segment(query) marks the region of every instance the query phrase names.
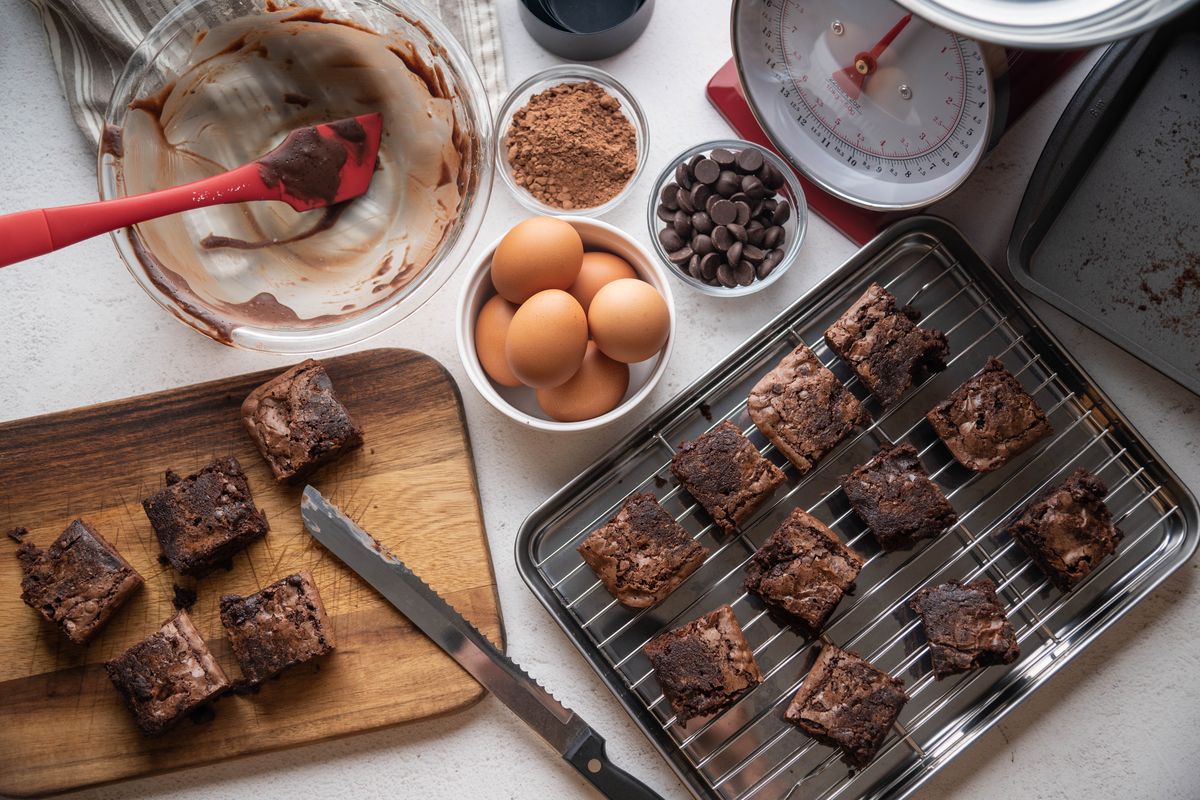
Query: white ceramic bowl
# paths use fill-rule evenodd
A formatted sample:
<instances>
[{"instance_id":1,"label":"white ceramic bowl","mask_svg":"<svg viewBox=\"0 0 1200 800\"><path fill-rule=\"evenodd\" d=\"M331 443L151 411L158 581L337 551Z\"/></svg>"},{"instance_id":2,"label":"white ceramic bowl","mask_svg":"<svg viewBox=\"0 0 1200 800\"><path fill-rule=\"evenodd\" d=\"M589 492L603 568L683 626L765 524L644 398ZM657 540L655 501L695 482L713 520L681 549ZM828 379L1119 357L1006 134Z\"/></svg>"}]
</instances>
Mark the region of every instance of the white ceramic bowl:
<instances>
[{"instance_id":1,"label":"white ceramic bowl","mask_svg":"<svg viewBox=\"0 0 1200 800\"><path fill-rule=\"evenodd\" d=\"M538 407L534 390L527 387L504 387L492 382L483 369L475 349L474 336L475 321L484 302L495 293L490 277L491 259L500 239L491 243L470 267L458 300L456 332L459 354L473 386L490 404L514 421L539 430L565 432L591 430L609 424L632 410L652 391L663 375L675 342L676 315L670 284L665 270L647 249L629 235L608 223L581 216L558 217L571 224L581 236L585 249L611 252L627 260L641 278L656 288L666 300L670 318L670 329L667 343L656 357L630 366L630 384L622 403L606 414L585 421L561 422L551 419Z\"/></svg>"}]
</instances>

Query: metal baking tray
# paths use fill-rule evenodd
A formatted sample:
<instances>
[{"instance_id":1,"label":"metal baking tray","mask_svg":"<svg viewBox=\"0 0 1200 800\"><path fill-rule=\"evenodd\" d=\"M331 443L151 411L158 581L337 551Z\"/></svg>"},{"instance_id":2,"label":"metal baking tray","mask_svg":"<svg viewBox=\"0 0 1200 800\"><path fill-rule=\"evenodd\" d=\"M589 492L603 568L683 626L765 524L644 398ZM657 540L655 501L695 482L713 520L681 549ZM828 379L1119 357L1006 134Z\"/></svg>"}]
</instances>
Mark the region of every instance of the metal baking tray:
<instances>
[{"instance_id":1,"label":"metal baking tray","mask_svg":"<svg viewBox=\"0 0 1200 800\"><path fill-rule=\"evenodd\" d=\"M1200 11L1194 11L1168 26L1112 46L1088 74L1051 134L1030 180L1010 237L1008 260L1013 276L1022 286L1200 395L1200 225L1200 87Z\"/></svg>"},{"instance_id":2,"label":"metal baking tray","mask_svg":"<svg viewBox=\"0 0 1200 800\"><path fill-rule=\"evenodd\" d=\"M530 515L515 540L518 568L532 590L697 798L906 797L1030 694L1191 556L1198 540L1197 503L1185 487L1019 299L950 224L934 217L913 217L891 227ZM814 660L817 642L775 623L742 588L743 564L796 505L815 513L868 560L854 592L840 603L821 638L852 649L906 682L911 698L874 763L852 773L835 753L782 720L782 712ZM864 401L875 422L844 440L802 479L753 427L744 400L755 381L802 340ZM661 606L640 612L624 609L601 587L574 548L634 491L651 491L712 554ZM915 387L898 406L884 412L823 342L822 332L873 281L880 282L950 336L949 368ZM640 648L652 637L724 604L732 604L764 674L765 682L720 716L679 725L663 697ZM980 368L989 354L999 356L1046 410L1054 427L1053 435L996 473L976 474L959 467L923 419L924 412ZM1003 530L1035 493L1084 466L1108 481L1110 508L1127 536L1117 552L1067 596L1056 591ZM883 554L851 511L836 482L884 442L912 441L925 466L956 507L961 521L945 534L910 551ZM929 583L979 577L994 579L1020 638L1023 654L1018 662L934 683L923 636L906 600ZM725 420L735 421L788 476L788 481L736 536L722 537L674 480L667 468L675 446Z\"/></svg>"}]
</instances>

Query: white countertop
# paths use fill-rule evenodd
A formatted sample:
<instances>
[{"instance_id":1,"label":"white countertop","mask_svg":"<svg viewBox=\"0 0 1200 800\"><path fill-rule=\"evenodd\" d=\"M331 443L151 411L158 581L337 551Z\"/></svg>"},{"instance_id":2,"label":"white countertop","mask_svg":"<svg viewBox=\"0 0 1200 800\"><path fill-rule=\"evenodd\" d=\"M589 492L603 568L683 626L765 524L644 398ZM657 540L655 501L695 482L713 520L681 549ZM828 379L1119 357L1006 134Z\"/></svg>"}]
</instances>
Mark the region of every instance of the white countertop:
<instances>
[{"instance_id":1,"label":"white countertop","mask_svg":"<svg viewBox=\"0 0 1200 800\"><path fill-rule=\"evenodd\" d=\"M1200 575L1191 562L1033 698L943 771L920 797L1196 797L1200 769ZM508 638L509 653L606 736L610 757L667 797L685 797L685 790L524 585L513 562L513 539L526 514L603 452L612 441L673 396L856 250L852 244L814 216L800 261L772 290L740 301L723 301L676 288L681 333L664 381L632 417L601 433L561 437L521 430L492 409L473 390L456 358L453 330L457 275L414 317L360 347L406 346L425 351L445 363L462 386ZM130 278L106 236L0 272L0 421L19 418L285 364L289 359L222 348L181 325L155 305ZM489 697L463 713L330 742L96 789L77 796L188 798L315 797L331 798L593 797L584 783L497 701ZM4 21L0 26L0 212L86 201L96 196L93 153L71 122L36 14L26 2L0 0ZM731 132L704 97L704 84L729 55L725 4L662 0L644 36L627 52L601 64L631 88L647 111L651 131L650 174L683 147ZM1035 309L1189 486L1200 489L1200 399L1038 301ZM1043 142L1091 62L1090 58L1041 98L956 196L935 210L955 221L990 262L1001 266L1013 216ZM515 0L499 0L510 85L557 60L534 44L518 20ZM478 242L491 241L525 214L498 183ZM631 200L605 219L645 239L644 209L651 178L644 176Z\"/></svg>"}]
</instances>

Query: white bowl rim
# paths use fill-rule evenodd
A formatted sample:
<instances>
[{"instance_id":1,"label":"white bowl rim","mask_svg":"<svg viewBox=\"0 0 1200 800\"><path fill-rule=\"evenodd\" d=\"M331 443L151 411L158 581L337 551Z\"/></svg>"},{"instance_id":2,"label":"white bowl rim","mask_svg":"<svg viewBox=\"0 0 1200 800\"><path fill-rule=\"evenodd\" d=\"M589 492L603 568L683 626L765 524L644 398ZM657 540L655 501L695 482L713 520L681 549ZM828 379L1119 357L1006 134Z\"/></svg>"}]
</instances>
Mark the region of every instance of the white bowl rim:
<instances>
[{"instance_id":1,"label":"white bowl rim","mask_svg":"<svg viewBox=\"0 0 1200 800\"><path fill-rule=\"evenodd\" d=\"M673 351L676 335L676 315L669 277L662 266L647 249L628 233L605 221L582 215L553 215L558 219L583 228L593 227L605 230L621 239L641 253L648 268L658 280L654 284L666 301L669 314L669 330L668 339L650 375L636 392L611 411L591 419L573 422L563 422L536 417L513 406L501 396L483 370L474 347L474 317L469 306L488 270L494 252L507 231L488 245L468 268L457 301L456 338L460 359L475 389L495 408L512 420L534 429L556 432L572 432L596 429L614 422L639 405L660 382Z\"/></svg>"}]
</instances>

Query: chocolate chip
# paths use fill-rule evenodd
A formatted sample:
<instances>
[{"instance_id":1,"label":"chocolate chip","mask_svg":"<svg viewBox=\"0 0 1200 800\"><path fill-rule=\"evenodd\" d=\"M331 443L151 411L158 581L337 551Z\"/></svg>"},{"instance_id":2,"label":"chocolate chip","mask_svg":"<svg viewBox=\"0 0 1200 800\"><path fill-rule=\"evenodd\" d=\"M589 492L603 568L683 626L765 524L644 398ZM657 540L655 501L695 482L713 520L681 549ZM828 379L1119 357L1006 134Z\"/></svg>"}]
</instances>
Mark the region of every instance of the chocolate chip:
<instances>
[{"instance_id":1,"label":"chocolate chip","mask_svg":"<svg viewBox=\"0 0 1200 800\"><path fill-rule=\"evenodd\" d=\"M736 240L726 226L718 226L713 229L711 236L712 241L717 249L723 251L727 251Z\"/></svg>"},{"instance_id":2,"label":"chocolate chip","mask_svg":"<svg viewBox=\"0 0 1200 800\"><path fill-rule=\"evenodd\" d=\"M736 213L735 221L739 224L744 225L748 223L751 217L751 208L748 203L740 201L734 204Z\"/></svg>"},{"instance_id":3,"label":"chocolate chip","mask_svg":"<svg viewBox=\"0 0 1200 800\"><path fill-rule=\"evenodd\" d=\"M776 225L766 229L760 246L769 249L773 249L777 247L782 243L785 233L783 227Z\"/></svg>"},{"instance_id":4,"label":"chocolate chip","mask_svg":"<svg viewBox=\"0 0 1200 800\"><path fill-rule=\"evenodd\" d=\"M754 264L759 263L764 260L765 254L763 250L751 244L746 244L742 250L742 258Z\"/></svg>"},{"instance_id":5,"label":"chocolate chip","mask_svg":"<svg viewBox=\"0 0 1200 800\"><path fill-rule=\"evenodd\" d=\"M762 247L765 234L765 229L760 226L756 228L752 227L757 223L753 220L747 228L747 242L757 247Z\"/></svg>"},{"instance_id":6,"label":"chocolate chip","mask_svg":"<svg viewBox=\"0 0 1200 800\"><path fill-rule=\"evenodd\" d=\"M784 177L782 173L771 164L764 160L763 167L759 170L758 175L769 191L777 191L784 183Z\"/></svg>"},{"instance_id":7,"label":"chocolate chip","mask_svg":"<svg viewBox=\"0 0 1200 800\"><path fill-rule=\"evenodd\" d=\"M731 201L724 199L715 202L709 210L710 215L714 223L718 225L725 225L736 220L738 216L738 209Z\"/></svg>"},{"instance_id":8,"label":"chocolate chip","mask_svg":"<svg viewBox=\"0 0 1200 800\"><path fill-rule=\"evenodd\" d=\"M660 199L665 206L673 211L678 208L676 197L679 187L675 182L669 182L663 188L660 194Z\"/></svg>"},{"instance_id":9,"label":"chocolate chip","mask_svg":"<svg viewBox=\"0 0 1200 800\"><path fill-rule=\"evenodd\" d=\"M791 207L787 200L781 200L773 212L772 219L773 224L777 226L782 224L790 218Z\"/></svg>"},{"instance_id":10,"label":"chocolate chip","mask_svg":"<svg viewBox=\"0 0 1200 800\"><path fill-rule=\"evenodd\" d=\"M679 208L689 214L693 213L696 209L692 201L690 193L681 187L676 194L676 201Z\"/></svg>"},{"instance_id":11,"label":"chocolate chip","mask_svg":"<svg viewBox=\"0 0 1200 800\"><path fill-rule=\"evenodd\" d=\"M693 184L692 176L689 174L686 163L681 163L676 166L674 174L676 181L682 189L686 190L691 188Z\"/></svg>"},{"instance_id":12,"label":"chocolate chip","mask_svg":"<svg viewBox=\"0 0 1200 800\"><path fill-rule=\"evenodd\" d=\"M687 163L689 170L694 177L695 174L695 168L698 163L706 158L703 154L697 154L692 156Z\"/></svg>"},{"instance_id":13,"label":"chocolate chip","mask_svg":"<svg viewBox=\"0 0 1200 800\"><path fill-rule=\"evenodd\" d=\"M736 240L743 243L747 241L747 232L745 227L735 222L727 225L726 227Z\"/></svg>"},{"instance_id":14,"label":"chocolate chip","mask_svg":"<svg viewBox=\"0 0 1200 800\"><path fill-rule=\"evenodd\" d=\"M778 199L772 197L764 200L763 206L765 211L774 212L778 204Z\"/></svg>"},{"instance_id":15,"label":"chocolate chip","mask_svg":"<svg viewBox=\"0 0 1200 800\"><path fill-rule=\"evenodd\" d=\"M664 222L669 223L673 222L674 214L674 210L668 207L664 204L659 204L656 213L657 217Z\"/></svg>"},{"instance_id":16,"label":"chocolate chip","mask_svg":"<svg viewBox=\"0 0 1200 800\"><path fill-rule=\"evenodd\" d=\"M684 239L690 238L691 233L690 214L681 210L676 212L672 224L673 228L678 235Z\"/></svg>"},{"instance_id":17,"label":"chocolate chip","mask_svg":"<svg viewBox=\"0 0 1200 800\"><path fill-rule=\"evenodd\" d=\"M726 263L723 257L718 253L713 252L702 257L700 266L703 280L710 281L714 279L718 269L722 264Z\"/></svg>"},{"instance_id":18,"label":"chocolate chip","mask_svg":"<svg viewBox=\"0 0 1200 800\"><path fill-rule=\"evenodd\" d=\"M719 177L715 183L714 187L717 193L724 197L728 198L739 192L741 187L740 178L737 173L730 170L726 170L721 172Z\"/></svg>"},{"instance_id":19,"label":"chocolate chip","mask_svg":"<svg viewBox=\"0 0 1200 800\"><path fill-rule=\"evenodd\" d=\"M756 274L754 266L750 262L742 260L738 265L735 272L735 276L739 286L748 286L755 280Z\"/></svg>"},{"instance_id":20,"label":"chocolate chip","mask_svg":"<svg viewBox=\"0 0 1200 800\"><path fill-rule=\"evenodd\" d=\"M694 173L696 180L703 184L712 184L716 182L721 174L721 168L719 164L710 158L704 158L697 162L694 169Z\"/></svg>"},{"instance_id":21,"label":"chocolate chip","mask_svg":"<svg viewBox=\"0 0 1200 800\"><path fill-rule=\"evenodd\" d=\"M716 279L721 285L727 288L731 288L737 285L737 279L734 272L729 265L726 263L719 266L716 273Z\"/></svg>"},{"instance_id":22,"label":"chocolate chip","mask_svg":"<svg viewBox=\"0 0 1200 800\"><path fill-rule=\"evenodd\" d=\"M743 251L744 247L743 243L739 241L735 241L726 251L726 259L731 264L737 264L742 258Z\"/></svg>"},{"instance_id":23,"label":"chocolate chip","mask_svg":"<svg viewBox=\"0 0 1200 800\"><path fill-rule=\"evenodd\" d=\"M752 173L758 170L762 165L764 161L761 152L753 148L747 148L736 155L736 164L743 172Z\"/></svg>"},{"instance_id":24,"label":"chocolate chip","mask_svg":"<svg viewBox=\"0 0 1200 800\"><path fill-rule=\"evenodd\" d=\"M689 261L687 269L689 273L695 278L702 281L701 260L700 256L694 254Z\"/></svg>"},{"instance_id":25,"label":"chocolate chip","mask_svg":"<svg viewBox=\"0 0 1200 800\"><path fill-rule=\"evenodd\" d=\"M714 249L713 241L708 235L702 234L698 234L692 238L691 245L694 252L703 255L711 253Z\"/></svg>"},{"instance_id":26,"label":"chocolate chip","mask_svg":"<svg viewBox=\"0 0 1200 800\"><path fill-rule=\"evenodd\" d=\"M673 252L682 248L685 243L681 235L672 227L665 227L659 231L658 236L659 241L668 252Z\"/></svg>"},{"instance_id":27,"label":"chocolate chip","mask_svg":"<svg viewBox=\"0 0 1200 800\"><path fill-rule=\"evenodd\" d=\"M736 160L736 156L729 150L722 148L717 148L710 153L709 158L714 161L723 168L728 168L734 164Z\"/></svg>"},{"instance_id":28,"label":"chocolate chip","mask_svg":"<svg viewBox=\"0 0 1200 800\"><path fill-rule=\"evenodd\" d=\"M692 203L695 209L701 209L705 208L707 201L713 195L713 190L708 186L701 183L693 187L690 194Z\"/></svg>"},{"instance_id":29,"label":"chocolate chip","mask_svg":"<svg viewBox=\"0 0 1200 800\"><path fill-rule=\"evenodd\" d=\"M690 247L685 245L685 246L676 251L668 252L668 260L677 265L683 265L690 261L691 257L693 256L693 252Z\"/></svg>"},{"instance_id":30,"label":"chocolate chip","mask_svg":"<svg viewBox=\"0 0 1200 800\"><path fill-rule=\"evenodd\" d=\"M705 212L711 216L713 206L718 202L723 199L720 195L713 194L706 200L704 208Z\"/></svg>"},{"instance_id":31,"label":"chocolate chip","mask_svg":"<svg viewBox=\"0 0 1200 800\"><path fill-rule=\"evenodd\" d=\"M691 222L693 229L698 233L708 234L712 233L714 226L710 217L705 212L699 211L692 215Z\"/></svg>"},{"instance_id":32,"label":"chocolate chip","mask_svg":"<svg viewBox=\"0 0 1200 800\"><path fill-rule=\"evenodd\" d=\"M757 204L763 200L767 191L765 186L757 177L751 176L745 176L742 181L741 187L743 192L752 204Z\"/></svg>"},{"instance_id":33,"label":"chocolate chip","mask_svg":"<svg viewBox=\"0 0 1200 800\"><path fill-rule=\"evenodd\" d=\"M756 267L756 274L759 279L763 279L770 275L782 260L784 250L776 249L767 254L763 261Z\"/></svg>"}]
</instances>

